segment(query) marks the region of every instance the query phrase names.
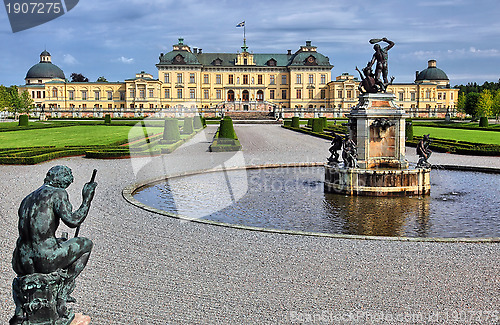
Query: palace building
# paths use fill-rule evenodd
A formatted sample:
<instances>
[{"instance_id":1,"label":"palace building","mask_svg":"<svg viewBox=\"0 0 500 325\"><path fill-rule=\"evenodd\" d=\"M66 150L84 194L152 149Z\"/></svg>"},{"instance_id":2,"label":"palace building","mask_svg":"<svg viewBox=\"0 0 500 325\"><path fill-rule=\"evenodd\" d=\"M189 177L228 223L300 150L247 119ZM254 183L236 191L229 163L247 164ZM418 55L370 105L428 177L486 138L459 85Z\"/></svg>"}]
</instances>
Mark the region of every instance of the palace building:
<instances>
[{"instance_id":1,"label":"palace building","mask_svg":"<svg viewBox=\"0 0 500 325\"><path fill-rule=\"evenodd\" d=\"M333 67L328 57L322 54L308 41L295 52L289 50L283 53L265 54L249 52L245 42L240 51L233 53L204 53L200 48L192 48L179 39L170 52L160 54L157 65L158 77L143 71L122 82L68 82L63 71L52 62L50 53L43 51L40 56L40 62L31 67L26 75L25 85L19 87L20 91L27 90L32 97L36 107L33 114L37 116L68 117L101 117L108 113L115 117L163 116L181 116L190 112L197 112L209 116L228 114L238 116L267 116L270 112L282 117L299 116L306 117L319 116L340 117L346 115L357 103L359 80L352 75L344 73L331 82L331 71ZM450 88L447 75L436 66L436 61L430 59L428 68L417 73L415 82L410 84L392 84L387 90L394 93L399 104L412 116L444 116L447 110L454 113L459 90Z\"/></svg>"}]
</instances>

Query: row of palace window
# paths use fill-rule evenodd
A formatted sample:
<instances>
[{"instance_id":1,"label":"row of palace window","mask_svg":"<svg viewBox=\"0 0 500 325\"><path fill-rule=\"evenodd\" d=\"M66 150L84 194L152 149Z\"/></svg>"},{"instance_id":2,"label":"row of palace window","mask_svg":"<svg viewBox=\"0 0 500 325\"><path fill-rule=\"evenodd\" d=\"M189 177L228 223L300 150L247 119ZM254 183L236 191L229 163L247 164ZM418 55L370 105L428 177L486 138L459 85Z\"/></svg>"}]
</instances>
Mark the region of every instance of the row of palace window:
<instances>
[{"instance_id":1,"label":"row of palace window","mask_svg":"<svg viewBox=\"0 0 500 325\"><path fill-rule=\"evenodd\" d=\"M235 101L235 94L233 90L229 90L227 93L226 101ZM222 90L218 88L215 92L215 99L221 100L223 99ZM189 89L189 99L196 99L196 89ZM210 99L210 89L203 89L203 99ZM260 101L264 100L264 93L262 90L258 90L256 99ZM276 90L270 88L269 93L269 99L276 99ZM249 95L248 91L242 91L242 100L249 100ZM165 89L165 99L171 99L171 89ZM177 99L183 99L183 89L177 89ZM281 92L281 99L287 99L288 95L287 90L283 89ZM296 99L302 99L302 90L297 88L296 93ZM315 96L313 88L308 91L309 99L314 99ZM321 99L326 99L326 90L322 89L320 93Z\"/></svg>"},{"instance_id":2,"label":"row of palace window","mask_svg":"<svg viewBox=\"0 0 500 325\"><path fill-rule=\"evenodd\" d=\"M357 94L358 93L352 90L346 90L345 93L346 94L345 98L349 99L354 98L353 93L356 97ZM431 92L430 90L425 92L422 92L422 97L426 99L430 99L431 97ZM438 92L438 100L446 100L446 93L444 92ZM399 92L398 95L398 100L400 101L404 101L405 99L404 92ZM337 97L340 98L344 98L344 91L345 90L338 90L337 93ZM415 102L416 98L416 92L410 92L410 100ZM453 93L450 93L450 100L453 100Z\"/></svg>"},{"instance_id":3,"label":"row of palace window","mask_svg":"<svg viewBox=\"0 0 500 325\"><path fill-rule=\"evenodd\" d=\"M250 77L245 73L242 77L241 84L248 84L255 84L255 77ZM196 77L195 73L189 73L189 83L193 84L196 83ZM215 74L215 84L222 84L222 74ZM184 78L183 73L177 73L177 83L182 85ZM210 84L210 78L209 74L203 74L203 84ZM235 84L235 78L233 74L228 75L227 84ZM262 85L264 84L264 75L259 74L257 77L257 84ZM269 75L269 84L273 85L276 84L276 75ZM320 84L326 84L327 80L327 74L321 74L320 79ZM164 83L171 83L170 73L166 73L164 76ZM281 75L281 84L285 85L288 84L287 75ZM296 74L296 84L302 84L302 74ZM314 74L309 74L309 84L314 84L315 80ZM236 77L236 84L240 84L240 77Z\"/></svg>"}]
</instances>

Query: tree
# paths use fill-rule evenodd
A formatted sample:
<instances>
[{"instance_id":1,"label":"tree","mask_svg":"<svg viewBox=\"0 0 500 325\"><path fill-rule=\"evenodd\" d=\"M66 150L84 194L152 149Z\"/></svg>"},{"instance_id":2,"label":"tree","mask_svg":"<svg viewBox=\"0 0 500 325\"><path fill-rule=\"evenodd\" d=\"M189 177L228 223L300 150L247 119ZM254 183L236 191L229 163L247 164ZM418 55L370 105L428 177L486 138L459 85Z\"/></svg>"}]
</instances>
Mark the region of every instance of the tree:
<instances>
[{"instance_id":1,"label":"tree","mask_svg":"<svg viewBox=\"0 0 500 325\"><path fill-rule=\"evenodd\" d=\"M83 74L77 73L72 73L71 76L71 82L89 82L89 79L82 75Z\"/></svg>"},{"instance_id":2,"label":"tree","mask_svg":"<svg viewBox=\"0 0 500 325\"><path fill-rule=\"evenodd\" d=\"M466 113L466 97L467 97L465 93L461 92L459 92L459 95L457 101L457 107L458 111L463 112L461 113Z\"/></svg>"},{"instance_id":3,"label":"tree","mask_svg":"<svg viewBox=\"0 0 500 325\"><path fill-rule=\"evenodd\" d=\"M0 110L2 110L7 107L9 106L10 96L9 92L9 88L6 87L2 85L0 85Z\"/></svg>"},{"instance_id":4,"label":"tree","mask_svg":"<svg viewBox=\"0 0 500 325\"><path fill-rule=\"evenodd\" d=\"M23 92L19 93L17 86L12 86L6 89L7 95L5 101L7 110L11 112L15 115L22 114L28 114L34 107L34 103L28 91L24 90Z\"/></svg>"},{"instance_id":5,"label":"tree","mask_svg":"<svg viewBox=\"0 0 500 325\"><path fill-rule=\"evenodd\" d=\"M486 89L481 92L479 99L477 103L477 116L483 117L487 117L492 114L493 96L489 89Z\"/></svg>"},{"instance_id":6,"label":"tree","mask_svg":"<svg viewBox=\"0 0 500 325\"><path fill-rule=\"evenodd\" d=\"M500 90L497 90L494 95L493 97L492 108L492 115L495 116L496 120L498 120L500 115Z\"/></svg>"},{"instance_id":7,"label":"tree","mask_svg":"<svg viewBox=\"0 0 500 325\"><path fill-rule=\"evenodd\" d=\"M480 94L475 92L471 92L466 95L465 108L465 113L472 116L472 119L476 119L477 115L477 107L480 95Z\"/></svg>"},{"instance_id":8,"label":"tree","mask_svg":"<svg viewBox=\"0 0 500 325\"><path fill-rule=\"evenodd\" d=\"M108 82L106 78L103 76L99 77L96 81L97 82Z\"/></svg>"}]
</instances>

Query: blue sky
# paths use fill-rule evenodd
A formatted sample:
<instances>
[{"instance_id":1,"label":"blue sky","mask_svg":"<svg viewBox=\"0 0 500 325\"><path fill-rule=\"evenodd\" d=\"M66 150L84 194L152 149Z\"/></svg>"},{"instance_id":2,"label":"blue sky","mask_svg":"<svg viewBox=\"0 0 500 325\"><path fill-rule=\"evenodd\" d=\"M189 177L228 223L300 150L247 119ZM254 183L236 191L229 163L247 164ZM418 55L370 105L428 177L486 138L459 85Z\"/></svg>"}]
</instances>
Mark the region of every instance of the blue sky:
<instances>
[{"instance_id":1,"label":"blue sky","mask_svg":"<svg viewBox=\"0 0 500 325\"><path fill-rule=\"evenodd\" d=\"M496 0L425 0L421 1L387 0L374 1L362 0L341 1L335 0L300 1L226 0L81 0L75 8L63 16L40 26L13 34L4 8L0 8L0 41L2 52L0 63L0 85L23 84L26 71L39 60L39 55L45 48L52 54L52 61L64 71L67 77L73 72L82 73L92 81L103 75L110 81L122 81L143 70L157 76L156 64L160 53L169 51L181 36L189 46L201 48L206 52L237 52L242 45L243 29L234 27L242 21L246 21L247 43L249 50L258 53L285 53L289 49L295 51L308 40L318 47L318 51L329 57L333 65L332 78L344 72L355 74L355 66L364 66L374 53L368 39L386 37L396 43L389 56L389 74L396 77L395 82L413 82L416 70L424 70L429 59L436 59L438 67L447 72L452 85L470 82L499 81L500 74L500 2Z\"/></svg>"}]
</instances>

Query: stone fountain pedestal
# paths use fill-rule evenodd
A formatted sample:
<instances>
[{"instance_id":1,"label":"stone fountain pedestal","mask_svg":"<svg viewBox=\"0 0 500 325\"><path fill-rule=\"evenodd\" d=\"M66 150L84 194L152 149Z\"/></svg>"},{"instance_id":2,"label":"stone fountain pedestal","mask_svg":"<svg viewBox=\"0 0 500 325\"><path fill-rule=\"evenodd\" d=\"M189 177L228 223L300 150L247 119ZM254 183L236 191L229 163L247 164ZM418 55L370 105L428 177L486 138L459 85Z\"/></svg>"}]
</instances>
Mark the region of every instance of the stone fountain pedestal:
<instances>
[{"instance_id":1,"label":"stone fountain pedestal","mask_svg":"<svg viewBox=\"0 0 500 325\"><path fill-rule=\"evenodd\" d=\"M405 157L405 120L408 115L395 102L395 95L391 93L369 93L360 95L358 105L352 109L349 115L350 136L357 145L358 166L354 168L346 168L336 164L325 165L325 192L329 192L353 195L382 196L426 195L430 193L430 169L409 169L409 165Z\"/></svg>"}]
</instances>

